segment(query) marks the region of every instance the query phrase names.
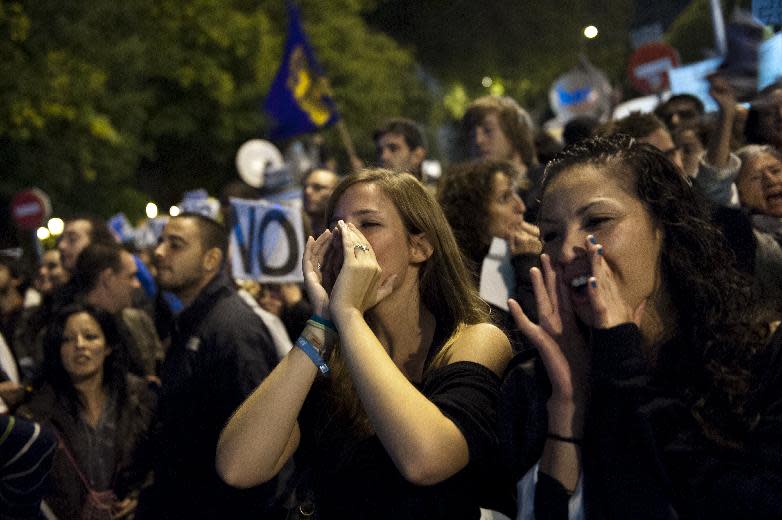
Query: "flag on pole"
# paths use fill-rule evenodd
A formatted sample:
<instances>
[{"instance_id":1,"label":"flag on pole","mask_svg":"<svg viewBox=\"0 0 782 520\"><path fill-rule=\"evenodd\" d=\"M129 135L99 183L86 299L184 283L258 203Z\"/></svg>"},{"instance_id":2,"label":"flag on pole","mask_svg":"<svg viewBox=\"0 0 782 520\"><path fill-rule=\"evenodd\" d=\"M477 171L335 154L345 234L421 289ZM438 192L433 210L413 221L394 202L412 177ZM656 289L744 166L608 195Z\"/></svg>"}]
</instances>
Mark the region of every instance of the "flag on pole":
<instances>
[{"instance_id":1,"label":"flag on pole","mask_svg":"<svg viewBox=\"0 0 782 520\"><path fill-rule=\"evenodd\" d=\"M328 82L301 27L298 11L291 1L286 2L289 22L288 34L282 61L265 101L264 109L273 118L273 125L270 132L270 139L281 139L304 133L309 133L329 126L339 120L339 114L331 95Z\"/></svg>"}]
</instances>

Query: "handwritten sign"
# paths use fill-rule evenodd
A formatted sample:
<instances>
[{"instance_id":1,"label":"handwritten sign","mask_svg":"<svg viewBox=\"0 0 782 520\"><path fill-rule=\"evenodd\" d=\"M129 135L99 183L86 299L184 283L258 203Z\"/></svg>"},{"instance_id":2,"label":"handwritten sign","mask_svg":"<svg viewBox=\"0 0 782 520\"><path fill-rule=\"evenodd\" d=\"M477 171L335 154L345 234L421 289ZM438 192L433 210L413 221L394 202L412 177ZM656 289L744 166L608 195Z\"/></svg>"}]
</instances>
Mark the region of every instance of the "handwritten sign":
<instances>
[{"instance_id":1,"label":"handwritten sign","mask_svg":"<svg viewBox=\"0 0 782 520\"><path fill-rule=\"evenodd\" d=\"M254 279L264 283L303 282L301 260L304 248L304 237L301 212L298 207L287 205L276 204L263 200L258 201L231 198L234 225L230 239L230 251L233 276L238 279Z\"/></svg>"},{"instance_id":2,"label":"handwritten sign","mask_svg":"<svg viewBox=\"0 0 782 520\"><path fill-rule=\"evenodd\" d=\"M752 15L767 25L782 25L782 0L752 0Z\"/></svg>"}]
</instances>

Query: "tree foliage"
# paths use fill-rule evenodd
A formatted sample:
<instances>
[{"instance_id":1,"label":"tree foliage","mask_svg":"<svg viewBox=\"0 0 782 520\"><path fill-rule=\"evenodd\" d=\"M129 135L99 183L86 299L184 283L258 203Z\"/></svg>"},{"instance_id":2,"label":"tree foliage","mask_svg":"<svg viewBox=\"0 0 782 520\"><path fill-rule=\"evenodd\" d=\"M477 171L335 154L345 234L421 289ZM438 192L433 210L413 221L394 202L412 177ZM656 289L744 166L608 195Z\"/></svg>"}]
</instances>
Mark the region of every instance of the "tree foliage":
<instances>
[{"instance_id":1,"label":"tree foliage","mask_svg":"<svg viewBox=\"0 0 782 520\"><path fill-rule=\"evenodd\" d=\"M268 124L261 111L262 100L280 63L287 21L282 0L259 4L248 0L134 0L127 2L100 0L65 2L46 0L27 2L0 0L0 154L4 167L0 196L7 199L18 190L35 185L51 194L56 212L89 211L106 216L119 210L138 217L149 195L164 203L175 203L183 190L202 187L213 193L236 175L233 164L236 149L244 140L263 136ZM305 27L332 84L338 103L361 151L368 153L370 128L383 116L403 113L426 118L432 102L416 72L412 53L376 30L368 28L361 15L370 3L358 0L308 0L300 3Z\"/></svg>"}]
</instances>

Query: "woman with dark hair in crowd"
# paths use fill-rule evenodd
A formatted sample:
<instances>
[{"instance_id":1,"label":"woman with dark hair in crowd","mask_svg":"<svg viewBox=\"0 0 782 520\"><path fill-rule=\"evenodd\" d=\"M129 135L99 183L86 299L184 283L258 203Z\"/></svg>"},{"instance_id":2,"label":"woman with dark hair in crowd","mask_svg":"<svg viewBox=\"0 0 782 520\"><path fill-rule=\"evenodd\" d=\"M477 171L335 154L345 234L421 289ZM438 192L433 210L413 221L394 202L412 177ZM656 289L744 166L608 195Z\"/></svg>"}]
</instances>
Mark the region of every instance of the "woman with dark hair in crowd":
<instances>
[{"instance_id":1,"label":"woman with dark hair in crowd","mask_svg":"<svg viewBox=\"0 0 782 520\"><path fill-rule=\"evenodd\" d=\"M104 311L80 303L63 307L49 327L45 341L42 383L29 402L20 409L20 414L54 428L61 443L53 464L51 494L44 499L59 518L80 518L89 511L106 507L116 518L129 514L135 507L135 496L144 480L142 447L154 408L154 396L142 379L128 374L126 359L113 316Z\"/></svg>"},{"instance_id":2,"label":"woman with dark hair in crowd","mask_svg":"<svg viewBox=\"0 0 782 520\"><path fill-rule=\"evenodd\" d=\"M534 325L514 301L510 305L521 331L537 346L549 382L542 382L523 370L510 372L507 388L515 388L515 421L522 421L509 447L522 473L538 462L519 483L519 518L564 518L578 510L593 518L778 518L782 510L782 367L778 341L766 346L767 329L756 321L745 278L733 268L733 259L695 192L661 151L622 136L610 139L596 138L567 149L547 166L539 224L543 241L542 270L531 270L540 323Z\"/></svg>"},{"instance_id":3,"label":"woman with dark hair in crowd","mask_svg":"<svg viewBox=\"0 0 782 520\"><path fill-rule=\"evenodd\" d=\"M749 210L755 246L751 251L754 255L754 289L756 294L763 298L762 305L771 312L769 319L777 321L782 310L782 234L782 152L769 145L747 145L736 152L741 161L741 167L735 182L740 202L743 207Z\"/></svg>"},{"instance_id":4,"label":"woman with dark hair in crowd","mask_svg":"<svg viewBox=\"0 0 782 520\"><path fill-rule=\"evenodd\" d=\"M741 204L756 214L768 216L768 227L760 223L760 227L776 235L782 241L782 152L769 145L749 145L740 149L737 153L742 162L742 166L736 179L736 184Z\"/></svg>"},{"instance_id":5,"label":"woman with dark hair in crowd","mask_svg":"<svg viewBox=\"0 0 782 520\"><path fill-rule=\"evenodd\" d=\"M308 241L303 262L306 290L316 312L292 350L236 412L222 434L217 451L217 469L227 482L240 487L256 485L273 477L295 452L296 467L308 469L318 518L479 518L479 495L496 465L496 408L500 379L510 355L509 341L501 331L487 322L486 307L471 284L449 226L435 200L413 176L376 169L349 176L336 186L326 210L331 231ZM318 379L319 369L330 376Z\"/></svg>"},{"instance_id":6,"label":"woman with dark hair in crowd","mask_svg":"<svg viewBox=\"0 0 782 520\"><path fill-rule=\"evenodd\" d=\"M541 251L538 227L524 221L525 206L517 191L518 171L507 161L479 160L455 165L449 168L438 185L438 199L473 277L476 287L480 284L481 266L495 237L505 239L515 274L514 286L509 289L512 296L534 306L529 278L529 268L539 264L538 257ZM506 312L494 308L495 323L507 330L514 329L512 320ZM514 337L514 349L518 349L520 344Z\"/></svg>"}]
</instances>

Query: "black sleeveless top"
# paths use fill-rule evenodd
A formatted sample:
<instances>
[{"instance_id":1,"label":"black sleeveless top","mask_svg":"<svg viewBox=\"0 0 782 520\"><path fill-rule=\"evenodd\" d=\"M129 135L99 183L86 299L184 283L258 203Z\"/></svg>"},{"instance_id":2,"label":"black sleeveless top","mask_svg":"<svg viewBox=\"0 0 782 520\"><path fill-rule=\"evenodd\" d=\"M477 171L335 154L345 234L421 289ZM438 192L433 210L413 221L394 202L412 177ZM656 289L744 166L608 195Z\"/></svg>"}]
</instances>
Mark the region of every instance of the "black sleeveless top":
<instances>
[{"instance_id":1,"label":"black sleeveless top","mask_svg":"<svg viewBox=\"0 0 782 520\"><path fill-rule=\"evenodd\" d=\"M452 477L432 486L419 486L406 481L397 469L376 435L346 440L345 432L350 428L345 419L334 416L328 395L329 380L321 379L313 386L299 416L301 442L296 454L296 467L307 474L318 517L322 520L354 518L359 519L417 519L476 519L480 517L479 505L481 497L497 461L496 411L499 393L500 378L485 366L472 362L458 362L424 372L423 381L414 384L419 391L438 407L443 414L454 422L466 439L469 451L469 464ZM437 329L429 354L426 362L428 366L447 338Z\"/></svg>"}]
</instances>

